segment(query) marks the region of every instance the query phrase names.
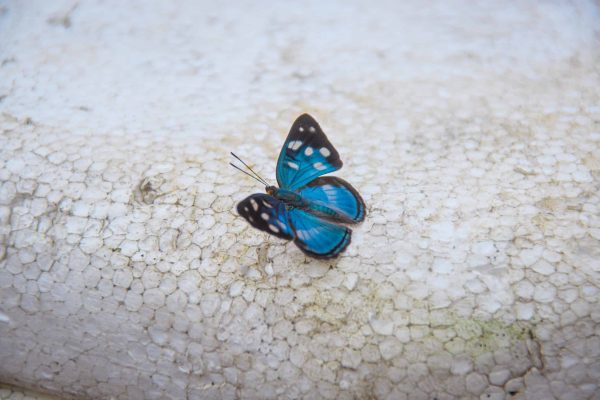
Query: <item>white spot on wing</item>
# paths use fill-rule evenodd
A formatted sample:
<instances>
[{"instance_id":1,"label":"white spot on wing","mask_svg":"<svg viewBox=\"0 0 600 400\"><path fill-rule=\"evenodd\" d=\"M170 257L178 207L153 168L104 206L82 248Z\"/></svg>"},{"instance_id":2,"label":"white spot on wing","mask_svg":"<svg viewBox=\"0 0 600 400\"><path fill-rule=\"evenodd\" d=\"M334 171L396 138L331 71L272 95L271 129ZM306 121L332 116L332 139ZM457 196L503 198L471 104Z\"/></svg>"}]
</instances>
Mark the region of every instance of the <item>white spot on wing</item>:
<instances>
[{"instance_id":1,"label":"white spot on wing","mask_svg":"<svg viewBox=\"0 0 600 400\"><path fill-rule=\"evenodd\" d=\"M324 157L327 157L332 154L331 153L330 150L324 147L319 150L320 154Z\"/></svg>"},{"instance_id":2,"label":"white spot on wing","mask_svg":"<svg viewBox=\"0 0 600 400\"><path fill-rule=\"evenodd\" d=\"M309 129L310 132L312 133L316 132L316 130L314 126L310 126Z\"/></svg>"},{"instance_id":3,"label":"white spot on wing","mask_svg":"<svg viewBox=\"0 0 600 400\"><path fill-rule=\"evenodd\" d=\"M317 162L313 164L313 167L318 170L320 171L326 169L327 167L323 164L321 162Z\"/></svg>"},{"instance_id":4,"label":"white spot on wing","mask_svg":"<svg viewBox=\"0 0 600 400\"><path fill-rule=\"evenodd\" d=\"M313 154L313 150L312 147L309 146L305 149L304 154L307 156L311 156Z\"/></svg>"},{"instance_id":5,"label":"white spot on wing","mask_svg":"<svg viewBox=\"0 0 600 400\"><path fill-rule=\"evenodd\" d=\"M254 222L254 218L251 216L249 216L248 219L250 222Z\"/></svg>"},{"instance_id":6,"label":"white spot on wing","mask_svg":"<svg viewBox=\"0 0 600 400\"><path fill-rule=\"evenodd\" d=\"M273 206L269 203L267 201L263 200L262 202L265 207L269 208L273 208Z\"/></svg>"},{"instance_id":7,"label":"white spot on wing","mask_svg":"<svg viewBox=\"0 0 600 400\"><path fill-rule=\"evenodd\" d=\"M255 212L257 211L259 206L258 206L257 202L253 199L250 199L250 202Z\"/></svg>"},{"instance_id":8,"label":"white spot on wing","mask_svg":"<svg viewBox=\"0 0 600 400\"><path fill-rule=\"evenodd\" d=\"M261 218L266 221L270 220L269 219L269 215L268 214L263 212L262 214L261 212Z\"/></svg>"},{"instance_id":9,"label":"white spot on wing","mask_svg":"<svg viewBox=\"0 0 600 400\"><path fill-rule=\"evenodd\" d=\"M280 231L278 227L272 224L269 224L268 226L270 230L276 233L278 233Z\"/></svg>"},{"instance_id":10,"label":"white spot on wing","mask_svg":"<svg viewBox=\"0 0 600 400\"><path fill-rule=\"evenodd\" d=\"M295 151L296 150L297 150L301 147L302 143L302 141L298 140L294 140L296 141L290 141L288 145L288 148Z\"/></svg>"},{"instance_id":11,"label":"white spot on wing","mask_svg":"<svg viewBox=\"0 0 600 400\"><path fill-rule=\"evenodd\" d=\"M298 130L301 132L304 132L304 127L302 126L300 126Z\"/></svg>"},{"instance_id":12,"label":"white spot on wing","mask_svg":"<svg viewBox=\"0 0 600 400\"><path fill-rule=\"evenodd\" d=\"M249 210L247 206L243 206L245 207L243 208L245 212L248 212Z\"/></svg>"},{"instance_id":13,"label":"white spot on wing","mask_svg":"<svg viewBox=\"0 0 600 400\"><path fill-rule=\"evenodd\" d=\"M289 167L295 170L298 170L299 168L299 167L296 163L289 161L287 163Z\"/></svg>"},{"instance_id":14,"label":"white spot on wing","mask_svg":"<svg viewBox=\"0 0 600 400\"><path fill-rule=\"evenodd\" d=\"M283 221L277 220L278 225L283 229L281 230L285 230L286 229L286 225L282 222Z\"/></svg>"}]
</instances>

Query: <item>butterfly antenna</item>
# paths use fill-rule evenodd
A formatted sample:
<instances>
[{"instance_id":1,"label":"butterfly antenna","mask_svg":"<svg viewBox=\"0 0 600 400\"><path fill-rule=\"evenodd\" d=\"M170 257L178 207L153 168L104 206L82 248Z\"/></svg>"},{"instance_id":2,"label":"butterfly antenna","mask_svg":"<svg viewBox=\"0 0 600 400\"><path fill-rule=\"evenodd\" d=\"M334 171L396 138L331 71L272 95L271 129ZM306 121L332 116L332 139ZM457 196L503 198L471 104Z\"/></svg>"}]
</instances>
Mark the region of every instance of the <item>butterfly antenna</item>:
<instances>
[{"instance_id":1,"label":"butterfly antenna","mask_svg":"<svg viewBox=\"0 0 600 400\"><path fill-rule=\"evenodd\" d=\"M262 184L266 186L268 186L267 184L253 175L243 170L237 166L230 162L229 164L240 171L258 181Z\"/></svg>"},{"instance_id":2,"label":"butterfly antenna","mask_svg":"<svg viewBox=\"0 0 600 400\"><path fill-rule=\"evenodd\" d=\"M260 181L266 186L268 186L268 183L258 174L242 160L236 155L232 152L230 152L232 156L236 158L239 161L247 168L259 179L256 179ZM237 169L241 170L240 168Z\"/></svg>"}]
</instances>

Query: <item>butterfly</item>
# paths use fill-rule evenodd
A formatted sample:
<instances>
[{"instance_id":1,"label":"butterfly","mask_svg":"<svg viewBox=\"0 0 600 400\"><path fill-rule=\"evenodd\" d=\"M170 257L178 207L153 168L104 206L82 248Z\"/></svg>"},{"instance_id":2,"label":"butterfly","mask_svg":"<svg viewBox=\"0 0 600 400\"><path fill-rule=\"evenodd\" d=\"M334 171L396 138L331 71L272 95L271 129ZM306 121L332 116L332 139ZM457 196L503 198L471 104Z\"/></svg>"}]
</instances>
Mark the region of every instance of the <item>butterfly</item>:
<instances>
[{"instance_id":1,"label":"butterfly","mask_svg":"<svg viewBox=\"0 0 600 400\"><path fill-rule=\"evenodd\" d=\"M250 170L265 187L266 193L251 194L237 205L237 212L249 222L253 227L283 239L292 240L305 254L317 258L334 258L346 249L351 240L351 229L344 224L353 224L363 221L366 215L365 204L358 192L347 182L341 178L323 175L340 169L343 164L337 151L328 139L315 119L306 113L296 119L292 126L278 158L276 169L276 178L279 187L270 185L237 156L231 153ZM231 163L234 167L251 176L240 168Z\"/></svg>"}]
</instances>

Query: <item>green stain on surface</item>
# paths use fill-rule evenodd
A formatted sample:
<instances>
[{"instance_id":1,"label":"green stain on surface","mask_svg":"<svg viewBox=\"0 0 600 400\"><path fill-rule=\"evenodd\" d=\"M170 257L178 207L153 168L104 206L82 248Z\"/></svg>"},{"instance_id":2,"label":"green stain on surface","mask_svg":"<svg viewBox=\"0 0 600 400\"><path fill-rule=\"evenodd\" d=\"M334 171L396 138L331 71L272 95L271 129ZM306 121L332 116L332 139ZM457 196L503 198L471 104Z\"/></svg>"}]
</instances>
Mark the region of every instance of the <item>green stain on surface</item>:
<instances>
[{"instance_id":1,"label":"green stain on surface","mask_svg":"<svg viewBox=\"0 0 600 400\"><path fill-rule=\"evenodd\" d=\"M457 336L465 340L465 351L475 356L481 354L495 351L501 349L516 349L521 346L515 345L519 342L524 343L529 337L529 333L531 329L531 324L522 322L508 323L496 320L463 319L457 320L454 326Z\"/></svg>"}]
</instances>

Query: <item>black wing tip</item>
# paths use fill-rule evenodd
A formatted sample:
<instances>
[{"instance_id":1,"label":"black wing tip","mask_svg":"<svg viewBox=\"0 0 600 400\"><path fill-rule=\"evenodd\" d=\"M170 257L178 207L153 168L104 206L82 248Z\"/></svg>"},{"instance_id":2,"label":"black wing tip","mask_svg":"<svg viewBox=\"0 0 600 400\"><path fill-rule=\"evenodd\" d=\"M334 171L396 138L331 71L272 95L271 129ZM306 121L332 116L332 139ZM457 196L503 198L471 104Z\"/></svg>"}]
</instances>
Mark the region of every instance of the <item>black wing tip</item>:
<instances>
[{"instance_id":1,"label":"black wing tip","mask_svg":"<svg viewBox=\"0 0 600 400\"><path fill-rule=\"evenodd\" d=\"M315 145L328 148L331 152L331 156L328 156L327 161L338 169L340 169L343 165L339 153L333 144L332 144L320 125L315 118L305 112L299 116L294 122L290 131L290 137L297 137L302 133L297 130L301 126L306 126L315 128L312 132L312 137ZM311 131L304 131L309 133L309 136Z\"/></svg>"},{"instance_id":2,"label":"black wing tip","mask_svg":"<svg viewBox=\"0 0 600 400\"><path fill-rule=\"evenodd\" d=\"M296 118L296 121L306 120L313 121L316 123L316 119L314 117L307 113L302 113L301 115Z\"/></svg>"},{"instance_id":3,"label":"black wing tip","mask_svg":"<svg viewBox=\"0 0 600 400\"><path fill-rule=\"evenodd\" d=\"M241 201L237 203L236 209L239 215L247 219L248 214L249 216L248 207L250 199L255 197L257 195L255 194L254 194L247 197Z\"/></svg>"},{"instance_id":4,"label":"black wing tip","mask_svg":"<svg viewBox=\"0 0 600 400\"><path fill-rule=\"evenodd\" d=\"M273 236L286 240L290 240L294 239L293 235L289 235L280 230L278 232L268 228L268 223L258 216L258 212L253 209L251 204L251 200L259 201L263 201L270 196L262 193L257 193L247 197L238 203L236 207L238 214L248 222L250 226L260 231L265 232Z\"/></svg>"},{"instance_id":5,"label":"black wing tip","mask_svg":"<svg viewBox=\"0 0 600 400\"><path fill-rule=\"evenodd\" d=\"M314 117L307 113L304 113L297 117L292 125L292 129L299 125L313 125L318 129L322 131L321 127L317 121Z\"/></svg>"},{"instance_id":6,"label":"black wing tip","mask_svg":"<svg viewBox=\"0 0 600 400\"><path fill-rule=\"evenodd\" d=\"M343 163L337 150L332 146L331 145L332 150L333 150L331 155L329 156L328 160L335 168L339 170L343 167Z\"/></svg>"},{"instance_id":7,"label":"black wing tip","mask_svg":"<svg viewBox=\"0 0 600 400\"><path fill-rule=\"evenodd\" d=\"M242 206L243 201L241 201L237 204L236 208L237 214L243 217L245 217L245 213Z\"/></svg>"}]
</instances>

